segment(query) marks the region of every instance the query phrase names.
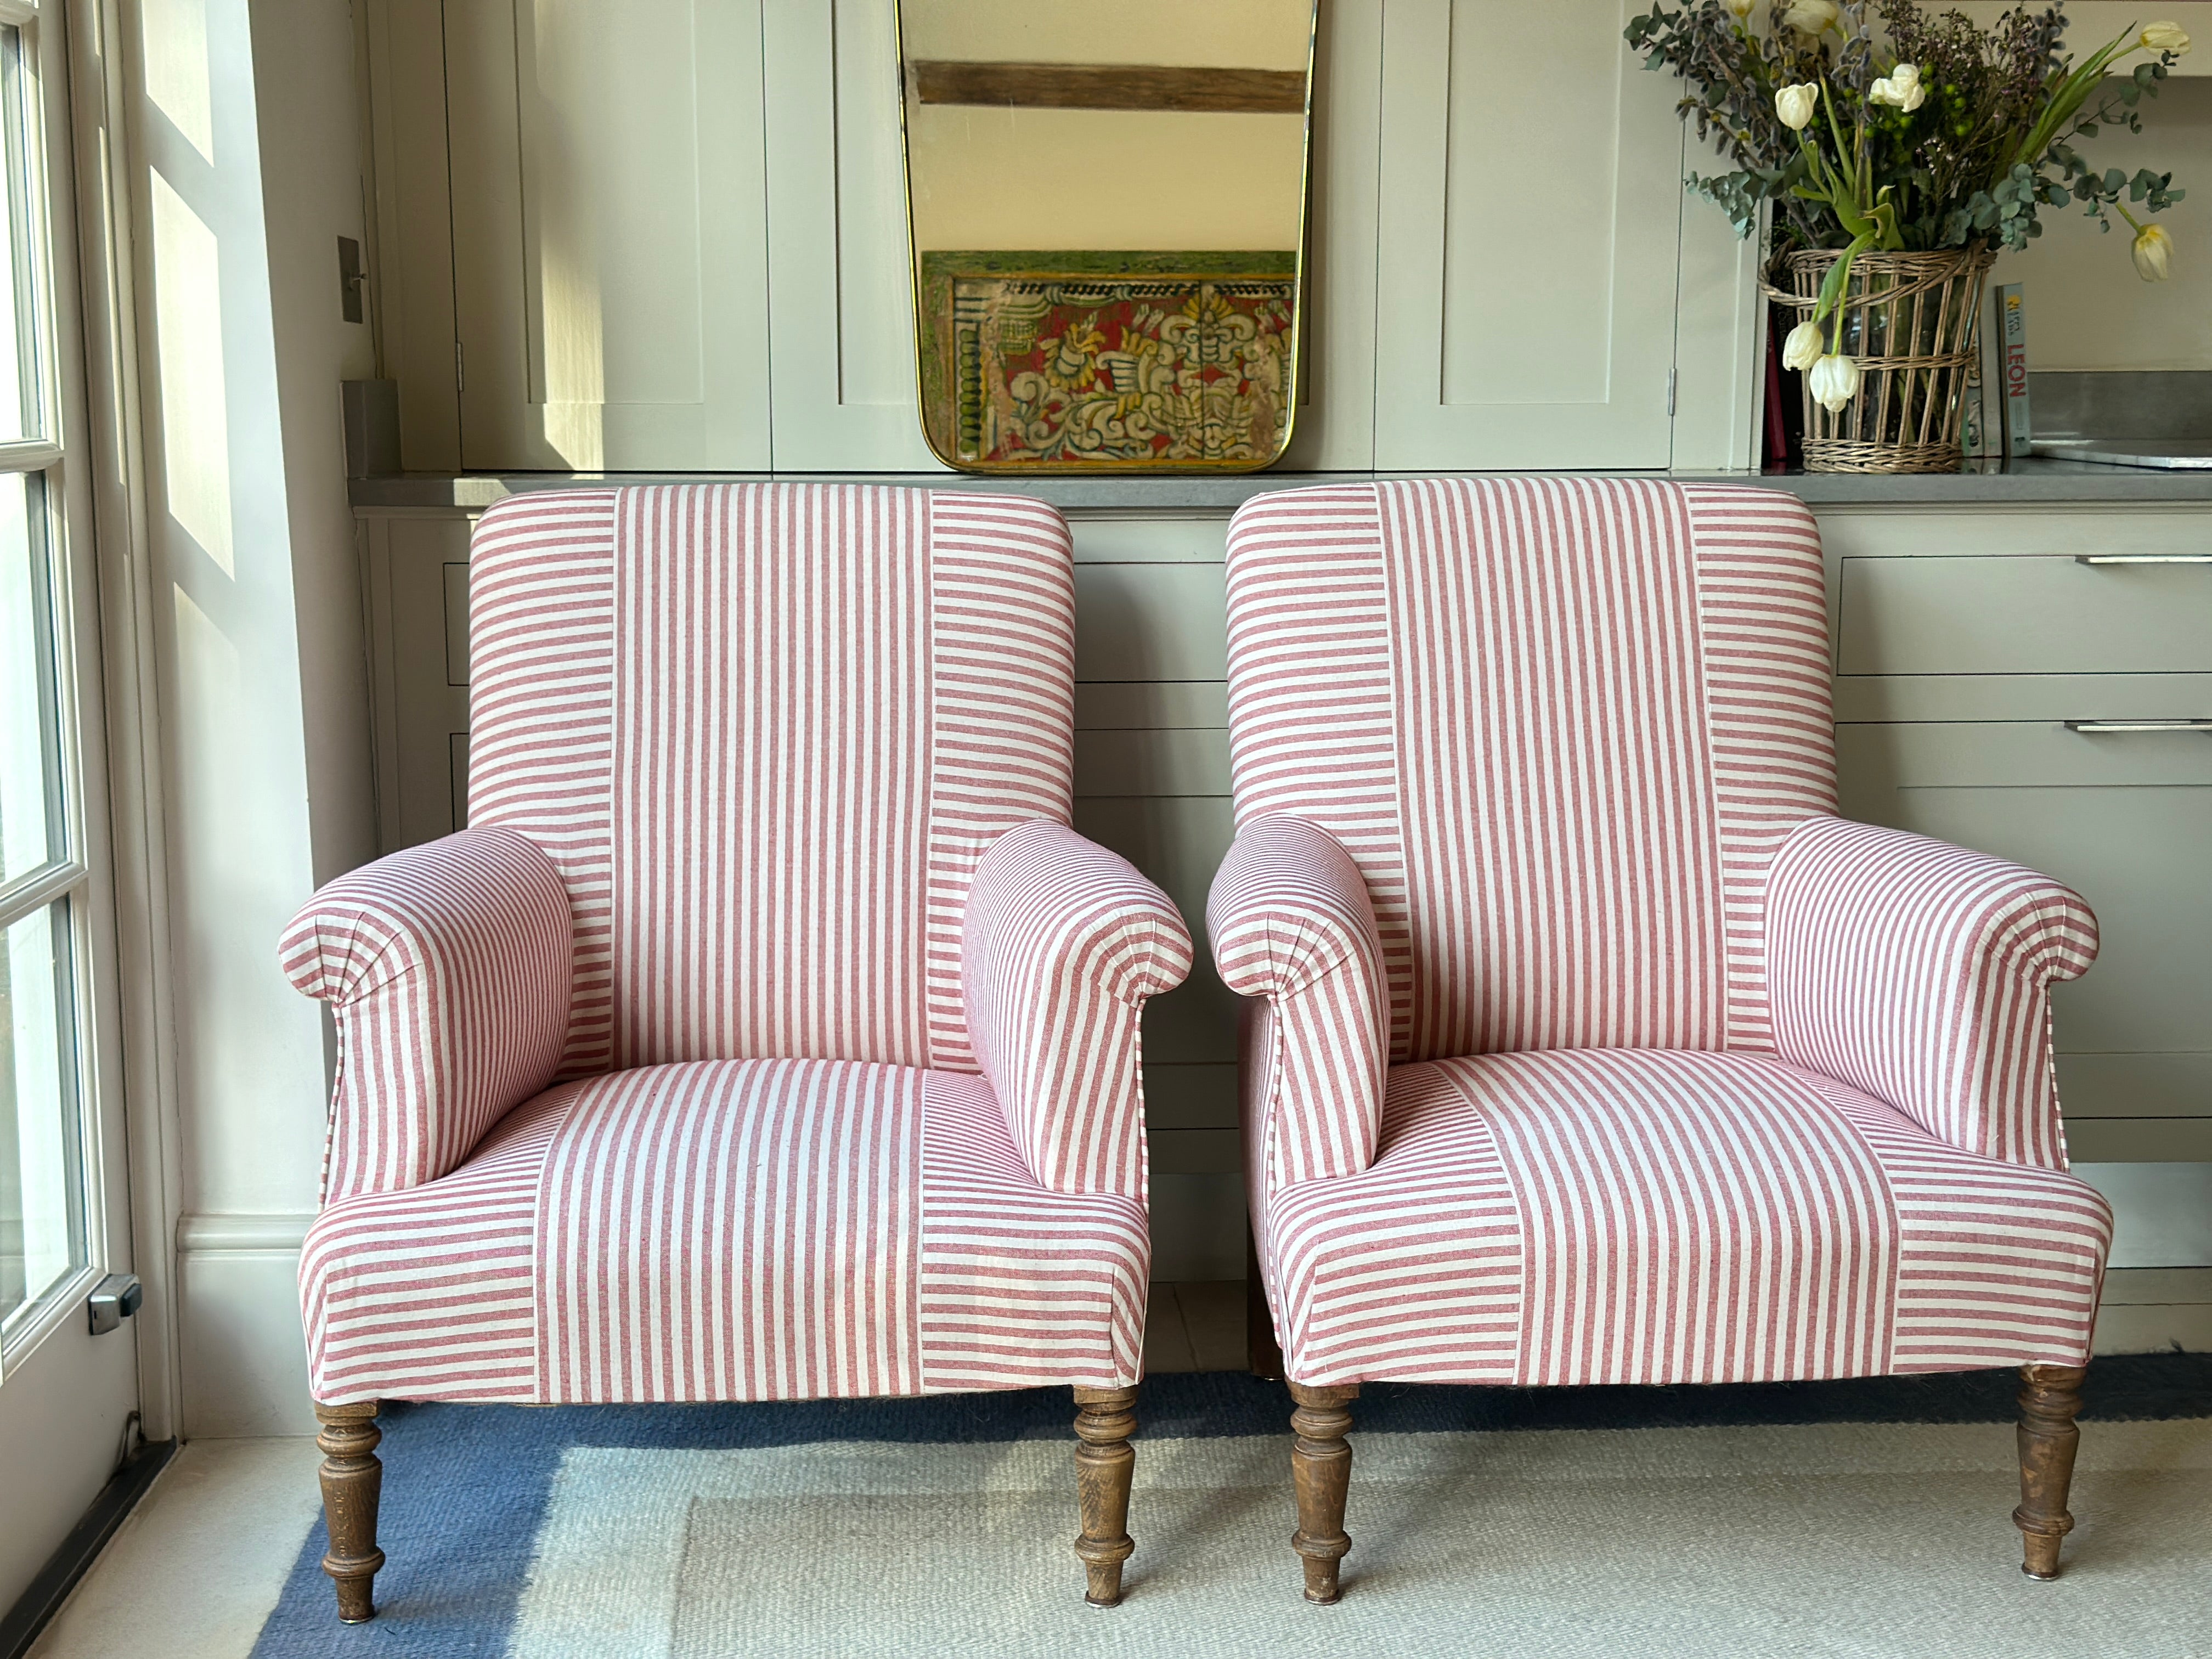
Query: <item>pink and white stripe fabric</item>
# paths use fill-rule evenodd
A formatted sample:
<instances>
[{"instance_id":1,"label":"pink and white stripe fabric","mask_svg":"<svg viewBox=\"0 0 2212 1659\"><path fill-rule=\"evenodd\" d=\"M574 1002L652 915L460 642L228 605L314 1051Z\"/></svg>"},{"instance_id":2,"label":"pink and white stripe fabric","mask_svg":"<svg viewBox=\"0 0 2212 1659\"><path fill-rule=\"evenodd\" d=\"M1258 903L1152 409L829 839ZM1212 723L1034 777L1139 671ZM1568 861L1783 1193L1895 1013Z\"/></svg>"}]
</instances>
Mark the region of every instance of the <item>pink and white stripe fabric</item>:
<instances>
[{"instance_id":1,"label":"pink and white stripe fabric","mask_svg":"<svg viewBox=\"0 0 2212 1659\"><path fill-rule=\"evenodd\" d=\"M1285 811L1328 830L1367 877L1390 980L1394 1060L1559 1045L1720 1048L1761 1038L1766 1018L1757 902L1767 862L1790 823L1835 805L1821 572L1817 536L1802 505L1777 492L1638 481L1523 478L1414 481L1299 491L1258 498L1237 514L1229 537L1231 755L1238 823Z\"/></svg>"},{"instance_id":2,"label":"pink and white stripe fabric","mask_svg":"<svg viewBox=\"0 0 2212 1659\"><path fill-rule=\"evenodd\" d=\"M661 486L510 496L483 515L471 553L471 824L506 824L541 842L569 885L575 915L575 1007L563 1075L690 1058L759 1053L972 1068L959 981L961 920L976 861L999 832L1031 818L1066 822L1073 807L1073 544L1057 513L1026 499L833 484Z\"/></svg>"},{"instance_id":3,"label":"pink and white stripe fabric","mask_svg":"<svg viewBox=\"0 0 2212 1659\"><path fill-rule=\"evenodd\" d=\"M1931 1133L1962 1150L2008 1162L2065 1169L2065 1146L2051 1058L2048 984L2086 973L2099 946L2094 917L2080 896L2055 881L2006 861L1901 831L1815 816L1796 826L1775 863L1768 905L1775 984L1775 1048L1780 1056L1893 1103Z\"/></svg>"},{"instance_id":4,"label":"pink and white stripe fabric","mask_svg":"<svg viewBox=\"0 0 2212 1659\"><path fill-rule=\"evenodd\" d=\"M469 821L472 828L500 826L532 841L553 864L568 891L572 919L571 1006L560 1076L589 1075L611 1065L614 998L611 974L612 857L611 839L614 624L614 490L579 490L511 495L484 514L471 540L470 568L470 678Z\"/></svg>"},{"instance_id":5,"label":"pink and white stripe fabric","mask_svg":"<svg viewBox=\"0 0 2212 1659\"><path fill-rule=\"evenodd\" d=\"M1058 823L1034 822L1007 830L992 844L976 869L964 921L962 970L974 1048L1037 1183L1057 1193L1114 1193L1144 1203L1147 1195L1147 1165L1140 1057L1140 1013L1145 1000L1183 981L1193 963L1192 942L1178 913L1131 864Z\"/></svg>"},{"instance_id":6,"label":"pink and white stripe fabric","mask_svg":"<svg viewBox=\"0 0 2212 1659\"><path fill-rule=\"evenodd\" d=\"M378 861L328 884L285 931L279 957L289 980L305 994L337 1004L338 1063L323 1178L324 1200L416 1186L453 1170L504 1114L550 1081L561 1058L570 1002L568 902L556 872L532 842L506 830L473 828Z\"/></svg>"},{"instance_id":7,"label":"pink and white stripe fabric","mask_svg":"<svg viewBox=\"0 0 2212 1659\"><path fill-rule=\"evenodd\" d=\"M1142 1202L1115 1194L1056 1194L1034 1182L987 1082L976 1076L855 1062L775 1060L672 1063L560 1085L510 1114L463 1168L425 1187L361 1195L326 1208L311 1231L301 1268L314 1398L326 1402L372 1398L605 1403L856 1397L1072 1382L1105 1387L1134 1382L1139 1372L1148 1249Z\"/></svg>"},{"instance_id":8,"label":"pink and white stripe fabric","mask_svg":"<svg viewBox=\"0 0 2212 1659\"><path fill-rule=\"evenodd\" d=\"M1816 526L1802 502L1778 490L1696 486L1684 490L1698 596L1698 653L1719 868L1727 981L1726 1048L1758 1051L1773 1046L1768 1010L1765 903L1769 870L1784 838L1809 814L1833 813L1837 802L1825 583Z\"/></svg>"},{"instance_id":9,"label":"pink and white stripe fabric","mask_svg":"<svg viewBox=\"0 0 2212 1659\"><path fill-rule=\"evenodd\" d=\"M638 1068L567 1086L575 1097L549 1145L534 1226L541 1375L561 1400L595 1402L854 1397L919 1391L913 1304L923 1073L857 1061L705 1061Z\"/></svg>"},{"instance_id":10,"label":"pink and white stripe fabric","mask_svg":"<svg viewBox=\"0 0 2212 1659\"><path fill-rule=\"evenodd\" d=\"M927 1075L923 1152L919 1338L925 1388L932 1393L1068 1383L1106 1387L1132 1384L1139 1375L1151 1260L1143 1197L1109 1191L1062 1192L1037 1182L986 1079L933 1072Z\"/></svg>"},{"instance_id":11,"label":"pink and white stripe fabric","mask_svg":"<svg viewBox=\"0 0 2212 1659\"><path fill-rule=\"evenodd\" d=\"M2110 1211L2097 1192L2071 1176L1978 1158L1946 1146L1878 1100L1763 1055L1643 1049L1523 1052L1395 1066L1380 1152L1364 1173L1281 1188L1270 1203L1271 1287L1290 1376L1315 1385L1368 1380L1536 1384L1705 1382L1837 1377L2035 1362L2082 1364L2110 1237Z\"/></svg>"},{"instance_id":12,"label":"pink and white stripe fabric","mask_svg":"<svg viewBox=\"0 0 2212 1659\"><path fill-rule=\"evenodd\" d=\"M1073 567L1066 526L1050 507L1018 498L817 485L713 485L565 492L509 498L485 515L471 556L471 829L360 871L319 895L286 938L286 967L303 991L333 1000L344 1045L325 1208L302 1256L302 1288L316 1396L598 1401L796 1398L1135 1379L1147 1274L1139 1030L1142 1003L1188 973L1191 941L1171 905L1131 866L1066 828L1072 803Z\"/></svg>"},{"instance_id":13,"label":"pink and white stripe fabric","mask_svg":"<svg viewBox=\"0 0 2212 1659\"><path fill-rule=\"evenodd\" d=\"M741 487L624 489L616 508L616 715L612 765L616 1065L639 1066L718 1055L798 1055L927 1064L923 888L928 849L929 720L927 494L908 490L797 491Z\"/></svg>"},{"instance_id":14,"label":"pink and white stripe fabric","mask_svg":"<svg viewBox=\"0 0 2212 1659\"><path fill-rule=\"evenodd\" d=\"M1266 1000L1265 1024L1248 1036L1244 1083L1254 1121L1255 1168L1265 1170L1271 1187L1358 1172L1370 1163L1380 1126L1388 1054L1387 1004L1380 936L1370 897L1356 865L1325 831L1297 817L1259 817L1244 825L1217 874L1209 900L1208 927L1223 984L1242 996Z\"/></svg>"},{"instance_id":15,"label":"pink and white stripe fabric","mask_svg":"<svg viewBox=\"0 0 2212 1659\"><path fill-rule=\"evenodd\" d=\"M1239 835L1208 915L1224 981L1264 1002L1246 1020L1243 1082L1252 1214L1290 1375L1312 1383L1390 1378L1556 1383L1831 1376L2085 1357L2110 1227L2103 1200L2067 1176L2051 1067L2046 984L2087 967L2095 925L2075 895L2003 861L1837 820L1822 562L1810 515L1779 492L1644 481L1519 478L1346 485L1259 498L1238 513L1229 538L1231 750ZM1315 996L1292 965L1300 956L1359 968ZM1379 1132L1369 1129L1375 1052L1389 1056Z\"/></svg>"}]
</instances>

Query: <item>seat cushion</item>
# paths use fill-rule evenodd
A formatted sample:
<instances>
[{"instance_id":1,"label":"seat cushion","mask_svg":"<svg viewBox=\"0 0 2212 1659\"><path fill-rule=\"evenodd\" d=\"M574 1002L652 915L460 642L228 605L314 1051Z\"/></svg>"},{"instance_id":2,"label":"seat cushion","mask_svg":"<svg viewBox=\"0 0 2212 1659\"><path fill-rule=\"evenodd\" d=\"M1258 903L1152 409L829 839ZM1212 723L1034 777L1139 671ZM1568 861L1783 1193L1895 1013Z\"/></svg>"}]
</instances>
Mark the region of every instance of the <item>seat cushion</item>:
<instances>
[{"instance_id":1,"label":"seat cushion","mask_svg":"<svg viewBox=\"0 0 2212 1659\"><path fill-rule=\"evenodd\" d=\"M779 1060L690 1062L611 1073L558 1086L513 1109L453 1173L422 1186L334 1203L314 1224L301 1257L301 1285L314 1398L331 1402L380 1398L582 1403L859 1397L1057 1383L1120 1386L1137 1378L1149 1261L1144 1210L1121 1197L1051 1193L1031 1180L987 1082L974 1075L860 1062Z\"/></svg>"},{"instance_id":2,"label":"seat cushion","mask_svg":"<svg viewBox=\"0 0 2212 1659\"><path fill-rule=\"evenodd\" d=\"M1291 1377L1313 1385L1384 1379L1509 1384L1661 1383L1818 1378L2086 1360L2112 1222L2105 1200L2075 1176L1959 1152L1881 1103L1828 1079L1753 1054L1604 1049L1493 1054L1393 1067L1376 1160L1355 1177L1304 1182L1277 1193L1266 1219L1270 1287Z\"/></svg>"}]
</instances>

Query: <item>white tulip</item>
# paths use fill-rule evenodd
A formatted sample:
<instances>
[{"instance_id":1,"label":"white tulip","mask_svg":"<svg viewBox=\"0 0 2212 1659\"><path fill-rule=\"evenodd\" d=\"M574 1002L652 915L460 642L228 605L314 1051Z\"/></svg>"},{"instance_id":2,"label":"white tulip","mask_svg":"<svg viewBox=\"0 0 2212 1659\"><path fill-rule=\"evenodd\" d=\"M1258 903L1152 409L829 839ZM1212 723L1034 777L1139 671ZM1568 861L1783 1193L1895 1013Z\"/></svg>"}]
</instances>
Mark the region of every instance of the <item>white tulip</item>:
<instances>
[{"instance_id":1,"label":"white tulip","mask_svg":"<svg viewBox=\"0 0 2212 1659\"><path fill-rule=\"evenodd\" d=\"M2131 257L2141 278L2147 282L2165 281L2168 276L2172 240L2163 226L2154 223L2142 227L2133 240L2130 249Z\"/></svg>"},{"instance_id":2,"label":"white tulip","mask_svg":"<svg viewBox=\"0 0 2212 1659\"><path fill-rule=\"evenodd\" d=\"M1810 368L1808 384L1814 399L1832 413L1838 411L1857 394L1862 374L1855 358L1841 355L1822 356Z\"/></svg>"},{"instance_id":3,"label":"white tulip","mask_svg":"<svg viewBox=\"0 0 2212 1659\"><path fill-rule=\"evenodd\" d=\"M2147 26L2139 35L2139 44L2143 50L2171 53L2176 56L2185 55L2190 49L2191 40L2187 33L2174 22L2160 21Z\"/></svg>"},{"instance_id":4,"label":"white tulip","mask_svg":"<svg viewBox=\"0 0 2212 1659\"><path fill-rule=\"evenodd\" d=\"M1917 67L1911 64L1899 64L1889 76L1872 82L1868 96L1871 102L1890 105L1907 112L1918 108L1925 100L1925 88L1921 82Z\"/></svg>"},{"instance_id":5,"label":"white tulip","mask_svg":"<svg viewBox=\"0 0 2212 1659\"><path fill-rule=\"evenodd\" d=\"M1809 368L1824 355L1824 330L1819 322L1807 319L1796 325L1785 338L1782 351L1782 361L1784 368L1802 372Z\"/></svg>"},{"instance_id":6,"label":"white tulip","mask_svg":"<svg viewBox=\"0 0 2212 1659\"><path fill-rule=\"evenodd\" d=\"M1807 37L1816 37L1834 25L1838 20L1838 8L1834 0L1792 0L1783 19L1784 25Z\"/></svg>"},{"instance_id":7,"label":"white tulip","mask_svg":"<svg viewBox=\"0 0 2212 1659\"><path fill-rule=\"evenodd\" d=\"M1777 113L1784 125L1794 131L1802 131L1813 119L1818 107L1819 88L1814 83L1801 83L1780 88L1775 96Z\"/></svg>"},{"instance_id":8,"label":"white tulip","mask_svg":"<svg viewBox=\"0 0 2212 1659\"><path fill-rule=\"evenodd\" d=\"M1747 18L1757 4L1759 0L1725 0L1727 9L1740 21Z\"/></svg>"}]
</instances>

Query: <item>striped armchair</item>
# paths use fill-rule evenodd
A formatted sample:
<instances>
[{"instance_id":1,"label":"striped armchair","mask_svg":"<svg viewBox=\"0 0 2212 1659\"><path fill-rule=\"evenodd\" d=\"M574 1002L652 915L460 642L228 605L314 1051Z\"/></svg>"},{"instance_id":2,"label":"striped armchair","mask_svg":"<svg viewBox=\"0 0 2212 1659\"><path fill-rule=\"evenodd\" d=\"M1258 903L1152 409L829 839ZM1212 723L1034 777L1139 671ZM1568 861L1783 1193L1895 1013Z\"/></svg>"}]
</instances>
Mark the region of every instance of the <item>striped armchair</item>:
<instances>
[{"instance_id":1,"label":"striped armchair","mask_svg":"<svg viewBox=\"0 0 2212 1659\"><path fill-rule=\"evenodd\" d=\"M1144 1001L1186 975L1191 943L1176 909L1132 866L1072 832L1073 571L1066 526L1050 507L1016 498L838 486L713 486L586 490L511 497L485 514L472 544L470 828L357 870L317 893L283 940L283 967L300 990L332 1004L341 1044L320 1215L305 1243L301 1285L341 1618L373 1614L379 1400L555 1403L779 1401L1073 1384L1089 1599L1118 1597L1149 1266L1138 1018Z\"/></svg>"},{"instance_id":2,"label":"striped armchair","mask_svg":"<svg viewBox=\"0 0 2212 1659\"><path fill-rule=\"evenodd\" d=\"M2056 1573L2075 1433L2072 1428L2112 1223L2100 1195L2069 1173L2051 1063L2046 987L2085 971L2096 950L2094 917L2069 890L1999 860L1836 817L1826 603L1817 531L1802 505L1777 491L1640 481L1528 479L1367 483L1260 496L1237 514L1228 538L1229 702L1237 836L1212 889L1208 921L1219 973L1249 1003L1242 1068L1250 1206L1264 1293L1294 1401L1300 1552L1310 1600L1337 1595L1351 1401L1365 1381L1542 1385L1760 1382L2024 1365L2021 1526L2031 1575Z\"/></svg>"}]
</instances>

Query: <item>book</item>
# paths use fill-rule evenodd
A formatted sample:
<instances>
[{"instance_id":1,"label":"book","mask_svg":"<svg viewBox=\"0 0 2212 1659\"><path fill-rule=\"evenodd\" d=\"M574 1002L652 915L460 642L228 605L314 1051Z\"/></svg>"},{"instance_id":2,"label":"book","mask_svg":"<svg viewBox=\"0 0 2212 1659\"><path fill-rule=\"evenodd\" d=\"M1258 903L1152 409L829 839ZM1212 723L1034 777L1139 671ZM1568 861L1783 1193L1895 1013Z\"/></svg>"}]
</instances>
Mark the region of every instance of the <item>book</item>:
<instances>
[{"instance_id":1,"label":"book","mask_svg":"<svg viewBox=\"0 0 2212 1659\"><path fill-rule=\"evenodd\" d=\"M2022 284L2007 283L1996 288L1995 321L1999 349L2002 416L2002 453L2015 458L2029 454L2032 433Z\"/></svg>"},{"instance_id":2,"label":"book","mask_svg":"<svg viewBox=\"0 0 2212 1659\"><path fill-rule=\"evenodd\" d=\"M1992 451L1983 393L1987 378L1983 370L1987 333L1978 316L1969 340L1970 357L1960 396L1963 410L1960 428L1960 447L1965 459L1972 459L1984 458Z\"/></svg>"}]
</instances>

